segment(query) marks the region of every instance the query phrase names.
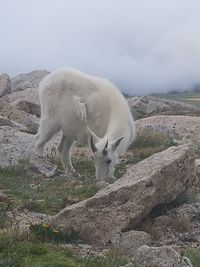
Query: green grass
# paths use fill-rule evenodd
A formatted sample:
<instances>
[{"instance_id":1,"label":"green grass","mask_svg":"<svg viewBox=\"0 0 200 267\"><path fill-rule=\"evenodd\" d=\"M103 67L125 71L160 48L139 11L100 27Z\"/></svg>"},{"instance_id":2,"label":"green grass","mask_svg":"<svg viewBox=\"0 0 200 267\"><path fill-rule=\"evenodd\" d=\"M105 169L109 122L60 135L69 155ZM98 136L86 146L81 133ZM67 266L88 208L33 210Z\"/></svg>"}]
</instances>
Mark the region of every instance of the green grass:
<instances>
[{"instance_id":1,"label":"green grass","mask_svg":"<svg viewBox=\"0 0 200 267\"><path fill-rule=\"evenodd\" d=\"M27 176L25 170L28 163L23 161L19 164L8 168L0 169L0 190L4 190L12 196L12 200L9 204L9 208L19 208L23 209L25 208L31 211L46 213L51 215L56 213L68 205L73 204L88 198L96 194L99 189L97 182L94 176L94 163L91 161L79 158L73 160L74 166L79 173L84 175L82 179L63 176L55 177L48 179L36 176ZM6 219L6 212L8 209L8 204L2 202L0 205L0 228ZM125 166L120 164L119 164L116 171L116 174L119 179L125 172Z\"/></svg>"},{"instance_id":2,"label":"green grass","mask_svg":"<svg viewBox=\"0 0 200 267\"><path fill-rule=\"evenodd\" d=\"M125 161L126 164L137 163L142 160L152 155L152 154L160 152L170 147L170 146L174 146L175 144L172 138L164 134L160 133L154 133L150 131L146 130L144 130L142 134L136 137L136 139L132 146L130 148L130 152L127 157Z\"/></svg>"},{"instance_id":3,"label":"green grass","mask_svg":"<svg viewBox=\"0 0 200 267\"><path fill-rule=\"evenodd\" d=\"M183 250L182 253L183 255L187 257L192 261L193 267L199 267L200 265L200 251L196 249L185 249L187 250Z\"/></svg>"},{"instance_id":4,"label":"green grass","mask_svg":"<svg viewBox=\"0 0 200 267\"><path fill-rule=\"evenodd\" d=\"M94 162L91 160L86 160L83 158L73 158L72 161L73 165L77 172L81 174L86 176L91 179L95 177L95 169Z\"/></svg>"},{"instance_id":5,"label":"green grass","mask_svg":"<svg viewBox=\"0 0 200 267\"><path fill-rule=\"evenodd\" d=\"M151 147L158 147L156 148L162 147L162 149L165 149L169 147L170 146L174 145L173 139L163 133L159 133L153 132L146 130L145 130L138 136L136 136L136 139L133 145L133 148L136 149L145 149Z\"/></svg>"},{"instance_id":6,"label":"green grass","mask_svg":"<svg viewBox=\"0 0 200 267\"><path fill-rule=\"evenodd\" d=\"M94 178L86 179L82 181L77 179L71 179L64 176L48 179L37 177L32 177L26 176L24 169L25 165L22 163L19 165L4 169L0 169L0 189L7 190L12 197L12 206L15 207L27 208L32 211L48 213L49 214L54 214L67 205L78 202L95 194L99 189Z\"/></svg>"},{"instance_id":7,"label":"green grass","mask_svg":"<svg viewBox=\"0 0 200 267\"><path fill-rule=\"evenodd\" d=\"M72 158L72 163L76 171L82 175L86 176L90 178L94 178L95 176L95 167L93 161L91 160L84 159L83 157L77 158L73 157L75 158ZM52 157L49 158L49 159L53 164L57 165L60 170L64 170L63 166L60 159Z\"/></svg>"},{"instance_id":8,"label":"green grass","mask_svg":"<svg viewBox=\"0 0 200 267\"><path fill-rule=\"evenodd\" d=\"M45 243L41 243L39 240L30 242L22 240L23 241L13 239L11 240L7 237L7 244L5 241L6 238L2 239L2 236L0 236L1 245L0 248L0 267L95 267L118 267L127 263L127 259L124 257L112 253L104 257L94 257L80 258L73 256L72 252L68 249L55 244ZM3 240L4 247L2 247L2 242Z\"/></svg>"}]
</instances>

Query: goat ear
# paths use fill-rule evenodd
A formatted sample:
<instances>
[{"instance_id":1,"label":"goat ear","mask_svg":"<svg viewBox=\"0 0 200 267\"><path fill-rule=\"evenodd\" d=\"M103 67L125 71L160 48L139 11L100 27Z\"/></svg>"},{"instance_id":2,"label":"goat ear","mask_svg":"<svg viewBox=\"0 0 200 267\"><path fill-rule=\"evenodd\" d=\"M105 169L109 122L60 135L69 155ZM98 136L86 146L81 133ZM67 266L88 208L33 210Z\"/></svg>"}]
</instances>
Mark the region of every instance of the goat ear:
<instances>
[{"instance_id":1,"label":"goat ear","mask_svg":"<svg viewBox=\"0 0 200 267\"><path fill-rule=\"evenodd\" d=\"M100 139L88 126L87 128L89 135L90 139L89 137L90 140L92 135L94 143L95 145Z\"/></svg>"},{"instance_id":2,"label":"goat ear","mask_svg":"<svg viewBox=\"0 0 200 267\"><path fill-rule=\"evenodd\" d=\"M112 150L115 151L116 149L124 138L125 137L120 137L120 138L114 141L112 145Z\"/></svg>"}]
</instances>

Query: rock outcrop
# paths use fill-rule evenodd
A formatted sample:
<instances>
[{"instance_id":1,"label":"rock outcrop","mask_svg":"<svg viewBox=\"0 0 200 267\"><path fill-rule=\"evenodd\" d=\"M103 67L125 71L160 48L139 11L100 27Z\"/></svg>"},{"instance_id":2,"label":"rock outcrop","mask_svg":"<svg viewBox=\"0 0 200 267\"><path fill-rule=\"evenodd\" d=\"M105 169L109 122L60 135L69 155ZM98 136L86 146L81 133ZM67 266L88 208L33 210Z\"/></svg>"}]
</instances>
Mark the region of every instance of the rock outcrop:
<instances>
[{"instance_id":1,"label":"rock outcrop","mask_svg":"<svg viewBox=\"0 0 200 267\"><path fill-rule=\"evenodd\" d=\"M20 110L14 106L9 103L1 103L0 108L0 116L1 116L8 119L18 123L21 124L26 127L29 133L36 134L39 126L39 118L34 115L28 113L22 110Z\"/></svg>"},{"instance_id":2,"label":"rock outcrop","mask_svg":"<svg viewBox=\"0 0 200 267\"><path fill-rule=\"evenodd\" d=\"M157 115L159 116L154 116L146 118L141 119L136 121L136 125L137 133L140 135L144 131L162 133L172 137L176 139L177 138L181 139L185 137L193 140L198 141L200 140L200 117L184 116L177 116Z\"/></svg>"},{"instance_id":3,"label":"rock outcrop","mask_svg":"<svg viewBox=\"0 0 200 267\"><path fill-rule=\"evenodd\" d=\"M9 103L4 103L6 102L2 103L1 102L0 109L0 115L16 122L21 123L22 123L24 119L26 119L29 115L28 113L21 110L19 110L15 107Z\"/></svg>"},{"instance_id":4,"label":"rock outcrop","mask_svg":"<svg viewBox=\"0 0 200 267\"><path fill-rule=\"evenodd\" d=\"M10 103L18 108L29 113L37 116L38 118L40 115L40 108L39 103L38 90L39 84L41 81L49 72L45 70L36 70L29 73L23 74L18 75L10 80L9 87L9 95L7 95L3 99L5 103ZM0 87L1 89L1 84Z\"/></svg>"},{"instance_id":5,"label":"rock outcrop","mask_svg":"<svg viewBox=\"0 0 200 267\"><path fill-rule=\"evenodd\" d=\"M154 115L160 115L158 114L167 115L165 114L172 115L192 115L196 114L200 115L200 109L191 105L187 104L183 102L175 101L168 99L150 96L144 96L140 97L132 97L127 100L134 118L137 119L148 117Z\"/></svg>"},{"instance_id":6,"label":"rock outcrop","mask_svg":"<svg viewBox=\"0 0 200 267\"><path fill-rule=\"evenodd\" d=\"M38 87L40 82L49 72L45 70L35 70L29 73L23 74L21 74L16 76L11 79L11 82L12 92L15 91L21 91L25 90L29 88L36 88Z\"/></svg>"},{"instance_id":7,"label":"rock outcrop","mask_svg":"<svg viewBox=\"0 0 200 267\"><path fill-rule=\"evenodd\" d=\"M9 94L7 98L8 98L7 101L8 102L12 103L14 106L19 101L24 101L32 103L38 106L39 108L39 103L38 88L29 88L23 91L11 92L13 93Z\"/></svg>"},{"instance_id":8,"label":"rock outcrop","mask_svg":"<svg viewBox=\"0 0 200 267\"><path fill-rule=\"evenodd\" d=\"M172 147L164 151L154 155L130 168L125 175L114 183L101 190L93 197L81 202L65 208L54 217L51 223L54 227L64 230L72 229L78 232L81 238L90 243L101 243L112 239L115 234L135 226L141 221L141 219L148 215L151 210L159 204L171 202L188 187L188 185L192 184L195 178L195 155L191 146L186 145L176 147Z\"/></svg>"},{"instance_id":9,"label":"rock outcrop","mask_svg":"<svg viewBox=\"0 0 200 267\"><path fill-rule=\"evenodd\" d=\"M26 117L22 122L25 127L27 127L29 133L33 134L37 134L39 126L39 119L34 115L30 115Z\"/></svg>"},{"instance_id":10,"label":"rock outcrop","mask_svg":"<svg viewBox=\"0 0 200 267\"><path fill-rule=\"evenodd\" d=\"M2 97L11 92L11 81L9 77L5 72L4 74L0 75L0 97Z\"/></svg>"}]
</instances>

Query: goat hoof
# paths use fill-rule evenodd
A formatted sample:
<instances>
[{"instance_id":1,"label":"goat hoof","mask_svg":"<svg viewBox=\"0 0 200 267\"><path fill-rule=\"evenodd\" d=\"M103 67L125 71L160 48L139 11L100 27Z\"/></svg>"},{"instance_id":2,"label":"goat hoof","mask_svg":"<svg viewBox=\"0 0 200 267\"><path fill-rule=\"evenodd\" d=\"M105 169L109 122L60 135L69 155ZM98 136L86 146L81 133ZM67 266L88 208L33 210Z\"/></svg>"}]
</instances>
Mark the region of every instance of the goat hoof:
<instances>
[{"instance_id":1,"label":"goat hoof","mask_svg":"<svg viewBox=\"0 0 200 267\"><path fill-rule=\"evenodd\" d=\"M82 176L82 175L76 172L73 172L73 175L77 178L81 178Z\"/></svg>"},{"instance_id":2,"label":"goat hoof","mask_svg":"<svg viewBox=\"0 0 200 267\"><path fill-rule=\"evenodd\" d=\"M105 181L100 181L97 183L100 188L102 189L108 186L109 185L111 185Z\"/></svg>"},{"instance_id":3,"label":"goat hoof","mask_svg":"<svg viewBox=\"0 0 200 267\"><path fill-rule=\"evenodd\" d=\"M38 155L42 155L43 153L43 148L37 145L35 147L35 153Z\"/></svg>"},{"instance_id":4,"label":"goat hoof","mask_svg":"<svg viewBox=\"0 0 200 267\"><path fill-rule=\"evenodd\" d=\"M85 181L89 179L86 175L80 175L79 173L80 177L79 175L79 180L84 182Z\"/></svg>"}]
</instances>

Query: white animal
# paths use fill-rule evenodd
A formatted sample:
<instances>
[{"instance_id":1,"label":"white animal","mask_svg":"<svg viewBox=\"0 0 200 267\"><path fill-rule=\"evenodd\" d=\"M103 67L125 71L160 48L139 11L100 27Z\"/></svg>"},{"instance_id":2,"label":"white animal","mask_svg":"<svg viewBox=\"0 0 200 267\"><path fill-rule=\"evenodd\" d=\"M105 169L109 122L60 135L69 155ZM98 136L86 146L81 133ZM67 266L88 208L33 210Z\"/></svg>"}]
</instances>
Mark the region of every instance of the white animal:
<instances>
[{"instance_id":1,"label":"white animal","mask_svg":"<svg viewBox=\"0 0 200 267\"><path fill-rule=\"evenodd\" d=\"M62 131L62 137L58 149L62 163L67 173L76 173L72 165L70 153L72 147L76 141L80 144L85 145L88 143L92 153L95 164L97 178L103 181L108 177L114 176L114 167L118 161L118 157L123 155L129 146L133 141L135 137L135 125L127 103L125 99L118 89L109 81L101 78L90 76L76 70L70 69L63 69L54 72L45 77L41 83L39 89L39 96L41 107L41 117L39 130L36 139L36 150L42 154L44 146L52 137L56 133L61 129Z\"/></svg>"}]
</instances>

